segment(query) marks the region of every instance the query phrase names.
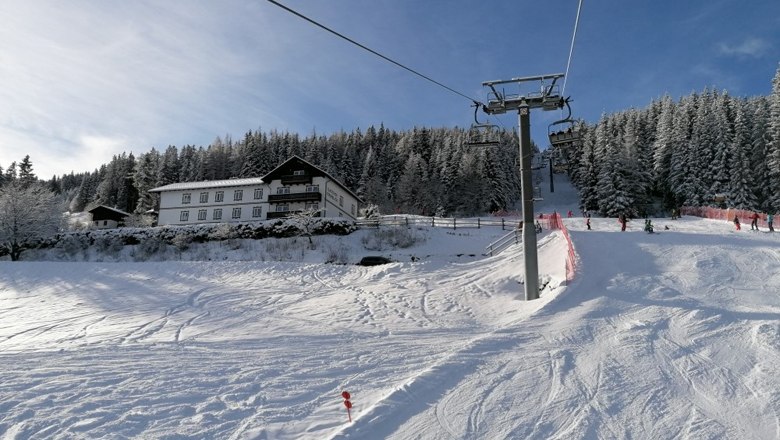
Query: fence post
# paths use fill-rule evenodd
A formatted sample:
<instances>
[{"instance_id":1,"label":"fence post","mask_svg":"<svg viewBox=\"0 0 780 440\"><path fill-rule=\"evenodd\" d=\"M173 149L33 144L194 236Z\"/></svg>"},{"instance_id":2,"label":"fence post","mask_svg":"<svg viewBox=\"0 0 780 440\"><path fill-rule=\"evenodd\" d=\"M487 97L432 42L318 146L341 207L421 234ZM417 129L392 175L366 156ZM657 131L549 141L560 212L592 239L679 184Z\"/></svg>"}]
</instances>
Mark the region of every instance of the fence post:
<instances>
[{"instance_id":1,"label":"fence post","mask_svg":"<svg viewBox=\"0 0 780 440\"><path fill-rule=\"evenodd\" d=\"M502 216L501 220L502 226L502 230L505 230L505 220Z\"/></svg>"}]
</instances>

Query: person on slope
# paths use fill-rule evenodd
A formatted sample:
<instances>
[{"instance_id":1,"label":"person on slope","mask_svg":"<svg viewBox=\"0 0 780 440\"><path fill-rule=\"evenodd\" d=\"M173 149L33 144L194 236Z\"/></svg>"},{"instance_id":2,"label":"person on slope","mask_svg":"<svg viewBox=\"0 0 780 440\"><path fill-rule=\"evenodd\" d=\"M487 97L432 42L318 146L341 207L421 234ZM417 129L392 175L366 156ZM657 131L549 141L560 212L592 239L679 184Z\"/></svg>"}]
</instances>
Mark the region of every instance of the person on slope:
<instances>
[{"instance_id":1,"label":"person on slope","mask_svg":"<svg viewBox=\"0 0 780 440\"><path fill-rule=\"evenodd\" d=\"M590 214L587 214L586 220L586 224L587 230L591 230L591 218Z\"/></svg>"},{"instance_id":2,"label":"person on slope","mask_svg":"<svg viewBox=\"0 0 780 440\"><path fill-rule=\"evenodd\" d=\"M769 232L774 232L773 223L773 214L769 213L769 215L768 213L766 219L768 226Z\"/></svg>"},{"instance_id":3,"label":"person on slope","mask_svg":"<svg viewBox=\"0 0 780 440\"><path fill-rule=\"evenodd\" d=\"M755 230L757 231L759 230L758 225L759 214L756 212L754 212L751 217L751 230Z\"/></svg>"},{"instance_id":4,"label":"person on slope","mask_svg":"<svg viewBox=\"0 0 780 440\"><path fill-rule=\"evenodd\" d=\"M621 231L625 231L626 229L626 225L628 220L625 214L624 213L620 213L618 217L618 221L620 222L621 226Z\"/></svg>"},{"instance_id":5,"label":"person on slope","mask_svg":"<svg viewBox=\"0 0 780 440\"><path fill-rule=\"evenodd\" d=\"M733 222L735 226L737 231L741 230L741 227L739 219L737 215L735 215Z\"/></svg>"}]
</instances>

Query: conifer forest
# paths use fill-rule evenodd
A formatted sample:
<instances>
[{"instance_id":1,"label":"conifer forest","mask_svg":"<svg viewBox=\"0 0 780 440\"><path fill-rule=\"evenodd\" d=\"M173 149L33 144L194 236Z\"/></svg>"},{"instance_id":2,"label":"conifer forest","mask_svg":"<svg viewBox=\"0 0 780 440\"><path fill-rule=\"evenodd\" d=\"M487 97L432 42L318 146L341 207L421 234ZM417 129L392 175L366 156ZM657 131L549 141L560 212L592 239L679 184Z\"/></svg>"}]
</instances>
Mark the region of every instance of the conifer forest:
<instances>
[{"instance_id":1,"label":"conifer forest","mask_svg":"<svg viewBox=\"0 0 780 440\"><path fill-rule=\"evenodd\" d=\"M51 190L60 195L70 212L79 212L101 204L132 213L142 213L155 207L156 201L148 189L171 183L262 176L294 154L325 170L359 195L364 203L376 205L382 213L464 216L514 209L521 192L517 137L512 130L503 129L498 147L474 147L468 145L469 129L416 127L402 132L380 126L326 135L253 130L237 140L228 135L205 146L184 145L152 150L137 156L122 153L95 171L55 176L47 182ZM681 206L717 206L771 212L780 212L780 72L778 68L769 96L733 97L727 92L707 89L676 99L665 95L644 108L603 115L596 124L576 123L583 142L577 146L553 153L551 160L565 170L580 192L581 209L611 217L623 212L632 215L653 215ZM0 184L16 178L33 176L30 156L0 169Z\"/></svg>"}]
</instances>

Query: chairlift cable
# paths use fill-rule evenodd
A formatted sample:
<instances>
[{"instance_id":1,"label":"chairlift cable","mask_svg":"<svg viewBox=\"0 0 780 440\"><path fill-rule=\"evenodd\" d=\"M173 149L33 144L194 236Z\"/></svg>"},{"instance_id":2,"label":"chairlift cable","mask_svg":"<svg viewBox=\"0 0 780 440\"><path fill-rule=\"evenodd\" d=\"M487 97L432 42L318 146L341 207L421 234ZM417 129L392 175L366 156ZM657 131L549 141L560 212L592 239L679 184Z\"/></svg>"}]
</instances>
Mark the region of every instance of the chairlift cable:
<instances>
[{"instance_id":1,"label":"chairlift cable","mask_svg":"<svg viewBox=\"0 0 780 440\"><path fill-rule=\"evenodd\" d=\"M325 30L383 59L416 75L441 87L451 92L463 97L476 104L482 104L474 99L419 72L396 61L358 42L320 23L282 4L274 0L266 0L269 2L312 24Z\"/></svg>"},{"instance_id":2,"label":"chairlift cable","mask_svg":"<svg viewBox=\"0 0 780 440\"><path fill-rule=\"evenodd\" d=\"M564 96L566 84L568 77L574 47L581 9L582 4L582 0L579 0L572 38L564 78L564 82L562 86L561 96Z\"/></svg>"}]
</instances>

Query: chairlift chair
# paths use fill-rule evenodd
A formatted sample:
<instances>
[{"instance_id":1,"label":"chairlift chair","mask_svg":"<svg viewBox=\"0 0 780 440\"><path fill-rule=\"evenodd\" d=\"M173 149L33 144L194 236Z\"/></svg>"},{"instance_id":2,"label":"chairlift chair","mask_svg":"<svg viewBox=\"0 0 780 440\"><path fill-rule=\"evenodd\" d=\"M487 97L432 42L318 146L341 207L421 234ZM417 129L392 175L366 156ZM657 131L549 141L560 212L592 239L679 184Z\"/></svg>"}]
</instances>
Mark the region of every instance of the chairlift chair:
<instances>
[{"instance_id":1,"label":"chairlift chair","mask_svg":"<svg viewBox=\"0 0 780 440\"><path fill-rule=\"evenodd\" d=\"M571 117L571 109L569 105L569 99L567 98L564 102L568 110L568 114L566 118L551 123L548 127L548 135L551 146L564 148L574 146L579 144L581 139L579 132L575 126L575 121Z\"/></svg>"},{"instance_id":2,"label":"chairlift chair","mask_svg":"<svg viewBox=\"0 0 780 440\"><path fill-rule=\"evenodd\" d=\"M500 143L500 130L498 126L491 124L480 123L477 118L477 112L480 108L480 104L475 102L473 106L475 107L474 120L475 122L471 126L468 132L468 138L466 142L467 146L486 147L498 146Z\"/></svg>"}]
</instances>

